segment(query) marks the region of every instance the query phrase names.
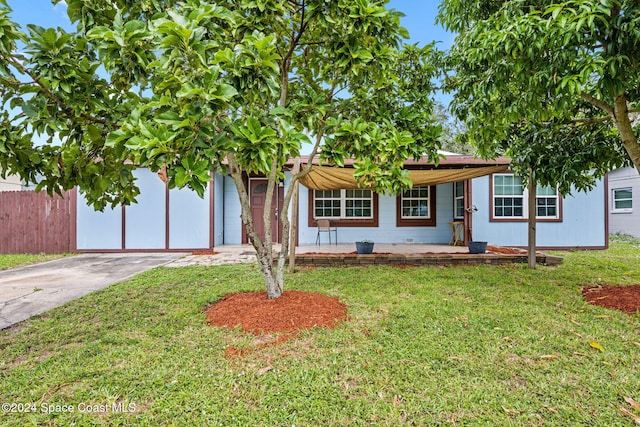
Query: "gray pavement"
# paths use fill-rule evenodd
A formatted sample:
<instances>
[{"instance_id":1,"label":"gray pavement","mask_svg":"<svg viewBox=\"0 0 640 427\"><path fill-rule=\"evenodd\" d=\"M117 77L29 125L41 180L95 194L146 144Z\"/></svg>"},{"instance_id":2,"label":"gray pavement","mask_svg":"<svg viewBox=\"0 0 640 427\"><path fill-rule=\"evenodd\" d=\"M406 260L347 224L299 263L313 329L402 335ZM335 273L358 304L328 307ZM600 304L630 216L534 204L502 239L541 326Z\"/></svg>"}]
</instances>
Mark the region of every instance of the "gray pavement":
<instances>
[{"instance_id":1,"label":"gray pavement","mask_svg":"<svg viewBox=\"0 0 640 427\"><path fill-rule=\"evenodd\" d=\"M94 291L105 287L152 268L166 264L185 255L177 253L116 253L112 254L83 254L9 270L0 271L0 330L10 326Z\"/></svg>"}]
</instances>

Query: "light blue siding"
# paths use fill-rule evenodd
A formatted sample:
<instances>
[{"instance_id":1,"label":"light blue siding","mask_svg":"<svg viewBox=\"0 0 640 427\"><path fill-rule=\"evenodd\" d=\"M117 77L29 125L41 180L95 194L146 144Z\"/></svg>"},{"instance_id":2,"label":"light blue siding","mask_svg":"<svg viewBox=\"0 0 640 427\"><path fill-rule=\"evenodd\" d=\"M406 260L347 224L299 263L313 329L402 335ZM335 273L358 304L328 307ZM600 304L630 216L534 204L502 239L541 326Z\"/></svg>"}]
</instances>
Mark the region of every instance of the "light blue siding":
<instances>
[{"instance_id":1,"label":"light blue siding","mask_svg":"<svg viewBox=\"0 0 640 427\"><path fill-rule=\"evenodd\" d=\"M156 174L147 169L140 168L134 171L140 191L137 202L124 208L108 209L103 212L96 212L86 204L83 198L79 197L77 207L77 249L82 250L128 250L205 249L210 247L210 192L207 188L203 199L190 189L174 189L169 191L169 199L167 204L167 187ZM123 221L124 219L125 241L123 246L122 237ZM168 248L166 236L167 227L169 232Z\"/></svg>"},{"instance_id":2,"label":"light blue siding","mask_svg":"<svg viewBox=\"0 0 640 427\"><path fill-rule=\"evenodd\" d=\"M163 249L167 246L165 241L166 215L166 187L156 174L147 169L137 169L133 172L137 179L137 184L141 190L136 203L126 207L125 226L125 245L127 249Z\"/></svg>"},{"instance_id":3,"label":"light blue siding","mask_svg":"<svg viewBox=\"0 0 640 427\"><path fill-rule=\"evenodd\" d=\"M103 212L97 211L92 207L87 204L86 200L82 195L78 194L76 226L76 246L78 250L118 250L122 248L122 207L118 206L113 209L106 207Z\"/></svg>"},{"instance_id":4,"label":"light blue siding","mask_svg":"<svg viewBox=\"0 0 640 427\"><path fill-rule=\"evenodd\" d=\"M235 184L230 177L226 177L224 181L224 235L224 244L237 245L242 243L242 231L241 206Z\"/></svg>"},{"instance_id":5,"label":"light blue siding","mask_svg":"<svg viewBox=\"0 0 640 427\"><path fill-rule=\"evenodd\" d=\"M611 233L617 233L628 234L640 238L640 175L635 168L627 167L617 169L609 173L609 204L608 208L609 214L609 224ZM613 204L613 190L626 189L631 189L632 195L632 209L625 211L615 211Z\"/></svg>"},{"instance_id":6,"label":"light blue siding","mask_svg":"<svg viewBox=\"0 0 640 427\"><path fill-rule=\"evenodd\" d=\"M183 249L206 248L210 245L209 241L210 219L209 213L210 209L210 192L209 188L205 189L204 198L200 198L196 192L186 188L182 189L172 189L169 193L169 249Z\"/></svg>"},{"instance_id":7,"label":"light blue siding","mask_svg":"<svg viewBox=\"0 0 640 427\"><path fill-rule=\"evenodd\" d=\"M189 189L169 191L168 205L166 186L154 173L146 169L135 170L141 192L137 203L125 208L125 249L166 249L166 230L169 230L169 249L188 249L209 248L210 227L214 227L214 245L230 244L237 245L242 243L241 207L234 182L230 177L216 174L213 186L213 195L208 190L203 200ZM604 247L607 242L605 199L606 186L603 180L589 193L578 193L564 198L562 205L562 222L539 222L537 226L537 246L542 247ZM338 227L338 241L344 244L366 239L381 243L424 243L447 244L452 236L448 222L453 220L454 207L452 183L436 186L436 227L396 227L397 201L395 196L379 195L377 227ZM77 249L82 250L122 250L123 211L121 207L103 212L96 212L79 197L77 208ZM473 202L478 209L473 215L473 238L504 246L527 246L527 222L490 222L490 181L488 177L473 179ZM310 190L300 185L299 205L298 242L303 245L316 243L317 228L308 225ZM214 196L214 226L210 220L210 199ZM323 244L327 243L327 236L322 234ZM288 178L284 186L290 185Z\"/></svg>"},{"instance_id":8,"label":"light blue siding","mask_svg":"<svg viewBox=\"0 0 640 427\"><path fill-rule=\"evenodd\" d=\"M217 173L214 176L214 225L214 246L218 246L224 244L224 208L225 204L224 195L224 184L226 177Z\"/></svg>"},{"instance_id":9,"label":"light blue siding","mask_svg":"<svg viewBox=\"0 0 640 427\"><path fill-rule=\"evenodd\" d=\"M538 222L536 228L537 246L544 247L597 247L606 246L607 236L605 221L605 184L601 180L596 187L589 193L577 192L570 196L566 196L562 202L562 222ZM482 177L473 180L473 202L479 210L473 214L473 239L503 246L526 246L528 237L528 222L490 222L490 182L489 177Z\"/></svg>"}]
</instances>

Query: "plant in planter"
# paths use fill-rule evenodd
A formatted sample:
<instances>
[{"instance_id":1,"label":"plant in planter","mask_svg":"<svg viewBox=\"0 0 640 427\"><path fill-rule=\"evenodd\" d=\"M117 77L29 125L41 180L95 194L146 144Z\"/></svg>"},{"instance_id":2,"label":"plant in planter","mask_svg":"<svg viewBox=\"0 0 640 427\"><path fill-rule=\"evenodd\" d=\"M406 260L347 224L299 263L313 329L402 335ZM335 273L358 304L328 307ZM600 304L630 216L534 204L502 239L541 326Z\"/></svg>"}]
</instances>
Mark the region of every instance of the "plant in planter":
<instances>
[{"instance_id":1,"label":"plant in planter","mask_svg":"<svg viewBox=\"0 0 640 427\"><path fill-rule=\"evenodd\" d=\"M483 254L486 252L487 242L485 241L469 241L468 243L469 253L474 254Z\"/></svg>"},{"instance_id":2,"label":"plant in planter","mask_svg":"<svg viewBox=\"0 0 640 427\"><path fill-rule=\"evenodd\" d=\"M356 249L358 254L370 254L373 252L374 242L369 240L364 240L360 241L356 241Z\"/></svg>"}]
</instances>

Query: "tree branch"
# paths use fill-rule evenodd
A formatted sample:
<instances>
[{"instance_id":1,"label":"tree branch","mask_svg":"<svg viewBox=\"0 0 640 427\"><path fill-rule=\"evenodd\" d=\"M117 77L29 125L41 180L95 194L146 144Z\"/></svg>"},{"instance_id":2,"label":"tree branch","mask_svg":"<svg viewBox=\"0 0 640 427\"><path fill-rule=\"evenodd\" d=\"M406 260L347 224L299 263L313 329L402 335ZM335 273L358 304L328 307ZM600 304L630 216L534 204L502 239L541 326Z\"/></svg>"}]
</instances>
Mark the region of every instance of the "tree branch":
<instances>
[{"instance_id":1,"label":"tree branch","mask_svg":"<svg viewBox=\"0 0 640 427\"><path fill-rule=\"evenodd\" d=\"M612 117L608 116L603 116L605 117L589 118L575 118L571 120L572 123L579 124L587 124L598 123L612 120Z\"/></svg>"},{"instance_id":2,"label":"tree branch","mask_svg":"<svg viewBox=\"0 0 640 427\"><path fill-rule=\"evenodd\" d=\"M300 9L301 15L300 26L297 33L293 29L291 36L291 42L288 50L282 60L282 66L283 80L279 104L281 107L285 107L288 93L289 73L290 69L291 59L307 26L307 22L305 20L305 1L301 1Z\"/></svg>"},{"instance_id":3,"label":"tree branch","mask_svg":"<svg viewBox=\"0 0 640 427\"><path fill-rule=\"evenodd\" d=\"M251 211L248 191L243 180L242 173L235 156L232 152L228 152L226 157L228 162L230 175L236 186L241 205L241 219L246 228L247 233L257 251L264 253L264 245L258 235L251 217Z\"/></svg>"},{"instance_id":4,"label":"tree branch","mask_svg":"<svg viewBox=\"0 0 640 427\"><path fill-rule=\"evenodd\" d=\"M311 171L313 164L313 160L317 154L325 132L321 129L316 136L316 140L314 144L313 148L309 157L309 161L300 172L291 176L296 179L291 181L294 182L299 179L306 175ZM322 121L323 128L326 123L326 116Z\"/></svg>"},{"instance_id":5,"label":"tree branch","mask_svg":"<svg viewBox=\"0 0 640 427\"><path fill-rule=\"evenodd\" d=\"M37 86L61 109L69 119L75 119L78 117L70 107L68 106L47 87L43 82L21 63L13 57L8 58L0 53L0 59L11 64L22 73L30 77ZM114 125L105 120L83 114L82 113L79 117L92 123L105 126Z\"/></svg>"},{"instance_id":6,"label":"tree branch","mask_svg":"<svg viewBox=\"0 0 640 427\"><path fill-rule=\"evenodd\" d=\"M591 104L601 109L607 113L612 119L616 119L615 118L614 108L606 103L582 91L581 95L582 99Z\"/></svg>"}]
</instances>

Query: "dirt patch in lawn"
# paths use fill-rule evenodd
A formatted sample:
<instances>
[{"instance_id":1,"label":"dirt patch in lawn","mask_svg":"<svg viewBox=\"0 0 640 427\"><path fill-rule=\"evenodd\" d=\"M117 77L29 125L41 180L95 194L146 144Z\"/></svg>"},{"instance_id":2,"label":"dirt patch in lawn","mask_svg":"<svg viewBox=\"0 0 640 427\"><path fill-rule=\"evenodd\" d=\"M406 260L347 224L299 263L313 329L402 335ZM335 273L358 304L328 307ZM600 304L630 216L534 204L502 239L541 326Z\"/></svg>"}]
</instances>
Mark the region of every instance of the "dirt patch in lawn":
<instances>
[{"instance_id":1,"label":"dirt patch in lawn","mask_svg":"<svg viewBox=\"0 0 640 427\"><path fill-rule=\"evenodd\" d=\"M582 295L588 303L607 308L619 310L629 314L635 313L640 310L640 285L615 286L606 285L602 286L590 286L582 288Z\"/></svg>"}]
</instances>

